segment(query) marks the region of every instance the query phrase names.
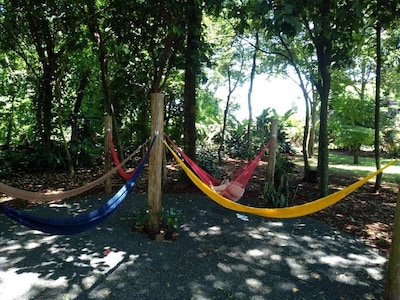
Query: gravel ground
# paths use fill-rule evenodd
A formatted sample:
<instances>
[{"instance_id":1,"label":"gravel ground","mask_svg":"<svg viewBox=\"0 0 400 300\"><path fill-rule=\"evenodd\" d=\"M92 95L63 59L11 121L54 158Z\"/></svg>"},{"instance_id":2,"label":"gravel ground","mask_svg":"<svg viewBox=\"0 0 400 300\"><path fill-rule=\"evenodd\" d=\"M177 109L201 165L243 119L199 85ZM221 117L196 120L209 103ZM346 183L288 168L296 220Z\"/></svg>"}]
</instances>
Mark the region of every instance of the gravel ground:
<instances>
[{"instance_id":1,"label":"gravel ground","mask_svg":"<svg viewBox=\"0 0 400 300\"><path fill-rule=\"evenodd\" d=\"M194 194L187 195L175 194L164 195L163 206L182 209L184 220L178 240L174 241L155 242L132 230L134 210L145 205L147 194L131 194L112 216L98 227L81 234L70 236L49 236L14 223L5 216L0 214L0 299L178 299L382 299L387 257L359 242L355 238L310 218L301 218L285 220L269 219L248 215L248 222L238 218L235 212L224 209L202 195ZM55 204L34 206L26 209L37 215L52 216L63 216L90 210L102 204L107 197L92 197Z\"/></svg>"}]
</instances>

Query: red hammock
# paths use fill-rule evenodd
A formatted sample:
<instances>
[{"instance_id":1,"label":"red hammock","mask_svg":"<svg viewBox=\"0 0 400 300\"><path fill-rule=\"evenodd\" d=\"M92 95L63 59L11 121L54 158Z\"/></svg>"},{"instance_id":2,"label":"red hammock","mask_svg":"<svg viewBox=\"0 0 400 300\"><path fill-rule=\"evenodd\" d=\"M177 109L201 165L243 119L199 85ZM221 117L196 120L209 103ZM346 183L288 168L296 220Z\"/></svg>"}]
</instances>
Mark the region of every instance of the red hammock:
<instances>
[{"instance_id":1,"label":"red hammock","mask_svg":"<svg viewBox=\"0 0 400 300\"><path fill-rule=\"evenodd\" d=\"M114 145L112 140L112 136L110 132L107 132L107 133L109 140L110 148L114 163L118 168L118 172L121 177L125 180L129 180L135 173L136 172L136 168L134 171L130 172L125 172L121 165Z\"/></svg>"},{"instance_id":2,"label":"red hammock","mask_svg":"<svg viewBox=\"0 0 400 300\"><path fill-rule=\"evenodd\" d=\"M273 139L271 138L264 146L256 156L244 166L240 169L233 175L233 179L226 184L225 188L221 191L218 192L225 197L235 201L239 200L243 194L244 190L254 171L261 159L264 154L271 144ZM188 165L189 165L202 181L210 186L216 186L221 184L221 181L215 178L209 174L199 166L189 157L165 134L166 139L172 144L176 151L181 155Z\"/></svg>"}]
</instances>

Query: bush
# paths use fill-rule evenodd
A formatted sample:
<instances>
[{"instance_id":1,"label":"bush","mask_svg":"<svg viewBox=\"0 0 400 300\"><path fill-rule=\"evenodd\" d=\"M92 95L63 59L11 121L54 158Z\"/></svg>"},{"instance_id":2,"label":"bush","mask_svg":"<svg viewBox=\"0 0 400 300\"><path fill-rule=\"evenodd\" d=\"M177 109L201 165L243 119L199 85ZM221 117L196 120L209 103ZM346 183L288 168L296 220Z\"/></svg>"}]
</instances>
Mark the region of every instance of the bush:
<instances>
[{"instance_id":1,"label":"bush","mask_svg":"<svg viewBox=\"0 0 400 300\"><path fill-rule=\"evenodd\" d=\"M274 182L267 182L264 187L264 194L263 196L266 207L270 207L277 208L285 207L289 205L289 201L288 200L290 196L289 189L289 174L294 170L295 164L289 160L286 156L278 156L276 161L274 178Z\"/></svg>"}]
</instances>

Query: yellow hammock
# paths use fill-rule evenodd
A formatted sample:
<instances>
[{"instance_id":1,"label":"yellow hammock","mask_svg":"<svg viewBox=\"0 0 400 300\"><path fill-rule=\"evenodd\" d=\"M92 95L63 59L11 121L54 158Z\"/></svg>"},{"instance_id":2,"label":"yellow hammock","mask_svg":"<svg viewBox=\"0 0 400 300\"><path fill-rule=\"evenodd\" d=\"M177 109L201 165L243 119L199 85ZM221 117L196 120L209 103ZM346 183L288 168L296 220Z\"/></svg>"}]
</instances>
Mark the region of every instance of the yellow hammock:
<instances>
[{"instance_id":1,"label":"yellow hammock","mask_svg":"<svg viewBox=\"0 0 400 300\"><path fill-rule=\"evenodd\" d=\"M222 206L229 209L240 212L253 214L265 217L276 218L291 218L303 216L317 212L330 206L338 202L358 188L367 182L367 181L383 171L383 170L396 163L396 160L391 161L385 166L362 179L341 190L327 196L305 204L282 208L261 208L253 207L237 203L220 195L207 185L200 180L186 165L164 140L164 143L188 176L198 188L210 198Z\"/></svg>"}]
</instances>

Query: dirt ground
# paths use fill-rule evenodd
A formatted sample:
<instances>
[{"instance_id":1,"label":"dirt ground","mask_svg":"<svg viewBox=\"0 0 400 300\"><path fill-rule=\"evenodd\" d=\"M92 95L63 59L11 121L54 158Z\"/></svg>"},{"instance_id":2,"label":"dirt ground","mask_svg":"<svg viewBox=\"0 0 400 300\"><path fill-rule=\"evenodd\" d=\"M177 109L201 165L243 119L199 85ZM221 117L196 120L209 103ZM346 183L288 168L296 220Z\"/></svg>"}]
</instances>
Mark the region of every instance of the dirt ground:
<instances>
[{"instance_id":1,"label":"dirt ground","mask_svg":"<svg viewBox=\"0 0 400 300\"><path fill-rule=\"evenodd\" d=\"M393 225L397 191L384 184L378 194L373 192L373 182L369 182L348 196L344 200L329 208L310 216L331 226L353 235L367 245L386 251L390 250L392 226ZM5 178L0 178L2 182L25 190L38 191L44 192L57 189L66 190L78 187L101 176L101 171L95 172L84 170L79 170L72 178L63 173L45 174L14 174ZM291 206L318 199L318 185L314 183L307 183L302 180L301 169L292 176L289 184L293 195L290 199ZM168 165L167 179L164 188L164 193L195 194L202 193L188 181L178 165L172 163ZM247 187L244 198L253 199L256 205L262 201L266 170L266 163L261 163L257 168ZM329 176L329 187L332 192L343 188L360 179L353 176L336 176ZM26 206L27 202L16 199L10 199L5 195L0 195L0 203L9 200L8 204L17 207ZM139 192L147 192L147 177L144 173L134 189ZM227 171L239 168L240 162L231 159L223 166ZM113 185L115 190L120 187L123 182L116 173L113 179ZM99 186L84 195L104 193L104 188Z\"/></svg>"}]
</instances>

